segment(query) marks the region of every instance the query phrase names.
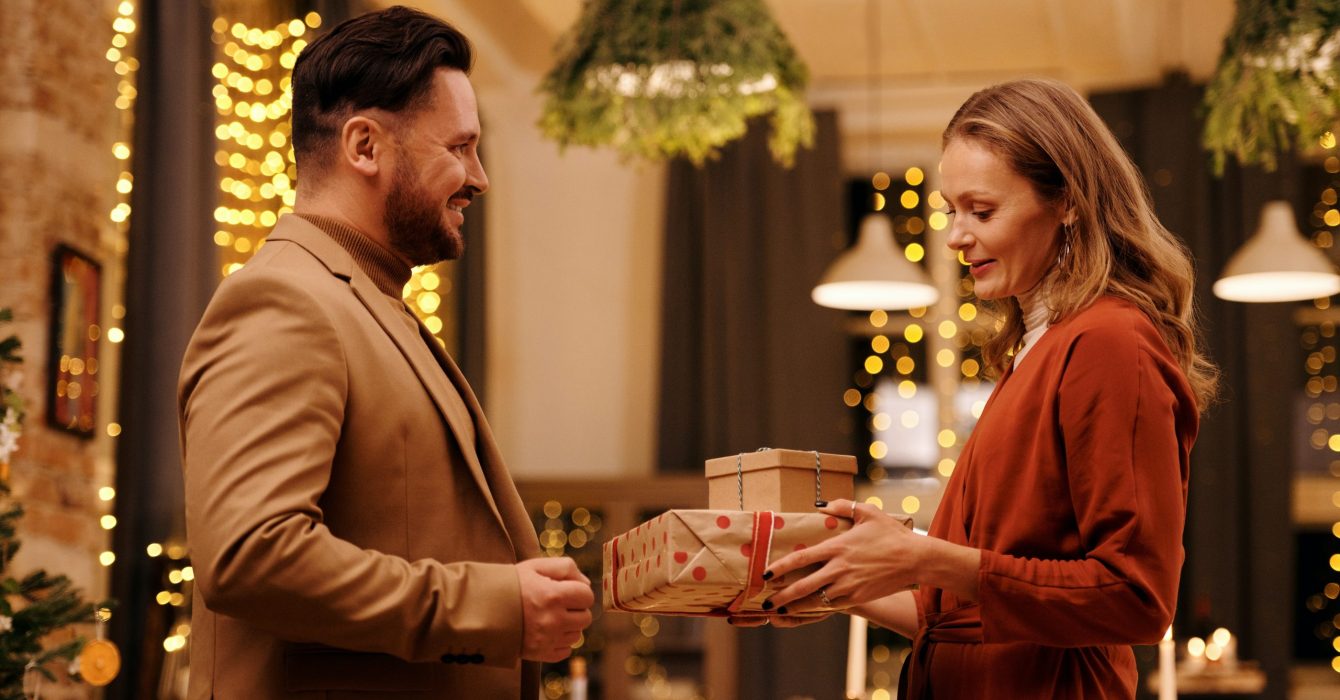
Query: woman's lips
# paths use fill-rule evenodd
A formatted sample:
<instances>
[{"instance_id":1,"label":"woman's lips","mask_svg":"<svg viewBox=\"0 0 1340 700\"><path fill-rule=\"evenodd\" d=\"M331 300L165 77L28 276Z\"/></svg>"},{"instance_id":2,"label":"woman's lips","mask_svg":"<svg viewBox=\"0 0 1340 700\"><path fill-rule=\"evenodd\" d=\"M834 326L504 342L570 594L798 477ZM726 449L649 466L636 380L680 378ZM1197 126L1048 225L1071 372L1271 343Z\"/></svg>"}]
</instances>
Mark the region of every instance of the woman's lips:
<instances>
[{"instance_id":1,"label":"woman's lips","mask_svg":"<svg viewBox=\"0 0 1340 700\"><path fill-rule=\"evenodd\" d=\"M997 262L993 259L992 259L970 263L970 271L973 276L978 277L993 269L996 263Z\"/></svg>"}]
</instances>

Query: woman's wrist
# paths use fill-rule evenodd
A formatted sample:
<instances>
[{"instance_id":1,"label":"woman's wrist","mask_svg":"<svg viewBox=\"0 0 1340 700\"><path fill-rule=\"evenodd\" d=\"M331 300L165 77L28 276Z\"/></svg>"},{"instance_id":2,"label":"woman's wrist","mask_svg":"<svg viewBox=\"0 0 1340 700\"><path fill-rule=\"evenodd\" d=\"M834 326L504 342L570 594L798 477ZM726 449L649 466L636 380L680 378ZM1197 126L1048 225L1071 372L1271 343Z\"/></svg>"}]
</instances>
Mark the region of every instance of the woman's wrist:
<instances>
[{"instance_id":1,"label":"woman's wrist","mask_svg":"<svg viewBox=\"0 0 1340 700\"><path fill-rule=\"evenodd\" d=\"M981 550L967 546L955 544L935 537L924 536L919 547L917 557L918 584L940 588L954 593L963 598L975 601L978 597L978 581L981 564Z\"/></svg>"}]
</instances>

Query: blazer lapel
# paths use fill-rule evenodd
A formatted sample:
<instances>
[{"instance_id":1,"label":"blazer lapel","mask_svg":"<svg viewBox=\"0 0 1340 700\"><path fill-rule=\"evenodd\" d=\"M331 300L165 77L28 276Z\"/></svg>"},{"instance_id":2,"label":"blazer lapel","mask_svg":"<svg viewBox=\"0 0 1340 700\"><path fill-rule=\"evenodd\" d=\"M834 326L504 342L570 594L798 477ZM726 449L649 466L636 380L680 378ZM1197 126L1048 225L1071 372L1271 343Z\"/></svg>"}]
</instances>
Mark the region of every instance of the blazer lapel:
<instances>
[{"instance_id":1,"label":"blazer lapel","mask_svg":"<svg viewBox=\"0 0 1340 700\"><path fill-rule=\"evenodd\" d=\"M471 474L485 500L510 542L511 535L496 502L477 453L475 424L468 408L464 411L460 408L473 400L473 396L458 390L448 378L444 367L455 364L440 365L429 347L413 328L420 324L415 317L402 318L408 311L403 305L385 295L336 242L313 225L295 216L286 216L277 226L269 238L273 240L288 240L302 246L318 258L336 275L348 280L352 291L398 348L425 388L458 442ZM458 394L462 403L458 405L448 399L448 391Z\"/></svg>"},{"instance_id":2,"label":"blazer lapel","mask_svg":"<svg viewBox=\"0 0 1340 700\"><path fill-rule=\"evenodd\" d=\"M467 407L476 430L478 454L492 494L508 531L508 536L519 559L539 557L538 544L530 517L510 475L506 470L484 413L468 381L448 352L433 339L428 330L419 324L429 346Z\"/></svg>"},{"instance_id":3,"label":"blazer lapel","mask_svg":"<svg viewBox=\"0 0 1340 700\"><path fill-rule=\"evenodd\" d=\"M372 281L360 272L351 279L351 288L398 347L425 387L456 438L472 475L491 510L506 534L507 528L501 515L478 457L474 424L468 411L463 411L447 399L446 392L455 390L423 340L405 321L418 322L415 318L401 318L407 311L396 308L393 301L380 291Z\"/></svg>"}]
</instances>

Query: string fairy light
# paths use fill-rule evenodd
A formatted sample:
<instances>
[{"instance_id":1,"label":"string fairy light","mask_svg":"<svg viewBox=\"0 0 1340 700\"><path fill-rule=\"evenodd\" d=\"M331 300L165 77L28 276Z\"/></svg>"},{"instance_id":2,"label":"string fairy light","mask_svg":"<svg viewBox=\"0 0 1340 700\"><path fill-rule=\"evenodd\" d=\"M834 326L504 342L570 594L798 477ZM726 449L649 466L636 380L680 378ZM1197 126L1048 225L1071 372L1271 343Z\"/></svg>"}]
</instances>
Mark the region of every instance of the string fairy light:
<instances>
[{"instance_id":1,"label":"string fairy light","mask_svg":"<svg viewBox=\"0 0 1340 700\"><path fill-rule=\"evenodd\" d=\"M134 107L137 96L137 76L140 65L136 57L137 5L133 0L122 0L117 6L111 24L112 36L104 56L118 77L116 95L114 101L117 117L116 133L110 150L117 163L118 172L114 187L114 204L108 213L109 228L114 254L123 261L128 249L130 218L132 211L131 198L134 187L132 168L133 157ZM113 322L107 327L106 337L115 347L123 341L125 332L119 327L126 313L119 295L124 288L118 284L109 284L109 296L113 296L112 311ZM103 486L98 489L98 499L108 511L112 510L116 493L112 486ZM109 534L117 525L117 519L109 511L98 516L99 528ZM117 559L112 549L104 549L98 553L98 563L105 568L111 567ZM107 437L115 439L121 434L121 425L113 419L104 426ZM116 266L124 270L124 264Z\"/></svg>"},{"instance_id":2,"label":"string fairy light","mask_svg":"<svg viewBox=\"0 0 1340 700\"><path fill-rule=\"evenodd\" d=\"M1311 429L1309 444L1312 449L1325 455L1331 477L1340 479L1340 433L1332 433L1328 428L1340 420L1340 389L1337 385L1340 367L1337 363L1336 323L1331 320L1323 319L1303 328L1300 336L1302 348L1306 354L1303 363L1305 374L1304 392L1309 402L1303 416ZM1312 242L1326 251L1336 246L1336 229L1340 227L1340 161L1337 155L1336 138L1332 132L1326 132L1318 141L1323 152L1329 151L1323 163L1324 169L1331 177L1313 207L1310 218L1313 227ZM1331 579L1324 585L1322 590L1308 597L1304 605L1311 613L1324 615L1326 619L1317 625L1313 635L1332 651L1331 668L1340 674L1340 615L1331 615L1328 609L1334 610L1340 597L1340 556L1333 555L1319 565L1326 567ZM1332 304L1330 297L1313 300L1313 307L1319 312L1329 310ZM1332 536L1340 540L1340 512L1331 526ZM1331 504L1340 510L1340 488L1332 494Z\"/></svg>"}]
</instances>

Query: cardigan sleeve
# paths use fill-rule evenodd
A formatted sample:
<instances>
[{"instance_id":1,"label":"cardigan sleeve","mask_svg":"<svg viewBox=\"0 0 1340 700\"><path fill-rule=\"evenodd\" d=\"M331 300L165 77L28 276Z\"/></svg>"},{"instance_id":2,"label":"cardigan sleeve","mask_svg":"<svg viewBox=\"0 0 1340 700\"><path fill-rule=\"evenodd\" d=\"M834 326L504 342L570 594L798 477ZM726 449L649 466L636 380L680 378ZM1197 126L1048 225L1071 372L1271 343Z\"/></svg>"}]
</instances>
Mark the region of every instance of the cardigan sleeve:
<instances>
[{"instance_id":1,"label":"cardigan sleeve","mask_svg":"<svg viewBox=\"0 0 1340 700\"><path fill-rule=\"evenodd\" d=\"M1048 560L984 551L978 579L984 642L1023 641L1052 646L1155 643L1172 621L1182 561L1187 475L1178 418L1186 412L1185 382L1152 327L1142 317L1137 322L1096 325L1080 332L1073 342L1059 385L1055 418L1081 556L1070 560Z\"/></svg>"}]
</instances>

